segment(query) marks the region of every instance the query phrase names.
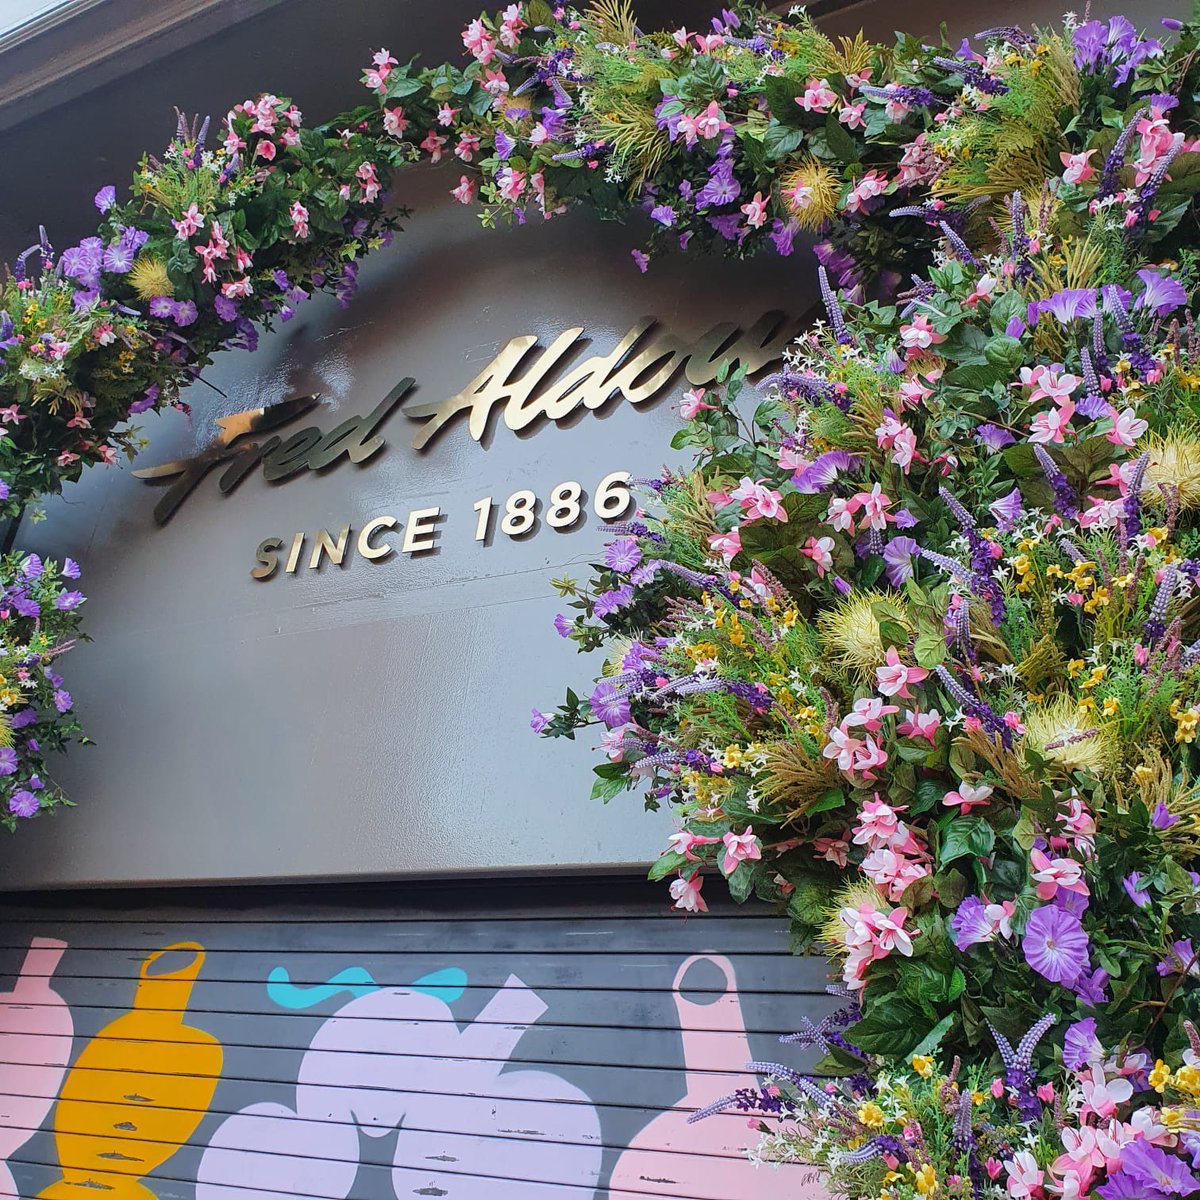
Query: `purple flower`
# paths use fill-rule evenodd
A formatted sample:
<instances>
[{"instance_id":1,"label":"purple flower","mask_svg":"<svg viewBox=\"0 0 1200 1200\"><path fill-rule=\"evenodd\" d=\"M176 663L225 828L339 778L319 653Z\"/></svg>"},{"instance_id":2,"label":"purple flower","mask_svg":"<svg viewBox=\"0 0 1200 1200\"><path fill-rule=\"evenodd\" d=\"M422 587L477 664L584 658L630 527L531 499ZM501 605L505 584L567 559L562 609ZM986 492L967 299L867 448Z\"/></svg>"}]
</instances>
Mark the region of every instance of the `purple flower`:
<instances>
[{"instance_id":1,"label":"purple flower","mask_svg":"<svg viewBox=\"0 0 1200 1200\"><path fill-rule=\"evenodd\" d=\"M630 574L630 583L635 587L639 587L655 578L661 566L661 560L648 560Z\"/></svg>"},{"instance_id":2,"label":"purple flower","mask_svg":"<svg viewBox=\"0 0 1200 1200\"><path fill-rule=\"evenodd\" d=\"M554 626L561 637L567 638L573 630L573 623L563 614L557 614L554 620Z\"/></svg>"},{"instance_id":3,"label":"purple flower","mask_svg":"<svg viewBox=\"0 0 1200 1200\"><path fill-rule=\"evenodd\" d=\"M16 791L9 799L9 811L16 816L22 818L30 818L34 816L40 807L40 800L34 793L28 790L23 789Z\"/></svg>"},{"instance_id":4,"label":"purple flower","mask_svg":"<svg viewBox=\"0 0 1200 1200\"><path fill-rule=\"evenodd\" d=\"M1181 818L1172 814L1161 800L1157 805L1150 821L1154 829L1164 830L1170 828L1178 822Z\"/></svg>"},{"instance_id":5,"label":"purple flower","mask_svg":"<svg viewBox=\"0 0 1200 1200\"><path fill-rule=\"evenodd\" d=\"M116 203L116 190L114 185L106 185L99 190L95 195L94 200L94 204L101 213L107 212Z\"/></svg>"},{"instance_id":6,"label":"purple flower","mask_svg":"<svg viewBox=\"0 0 1200 1200\"><path fill-rule=\"evenodd\" d=\"M41 610L40 605L24 592L20 591L11 595L11 603L18 614L23 617L32 618L40 616Z\"/></svg>"},{"instance_id":7,"label":"purple flower","mask_svg":"<svg viewBox=\"0 0 1200 1200\"><path fill-rule=\"evenodd\" d=\"M1156 972L1163 977L1186 972L1190 976L1200 976L1200 966L1197 962L1191 939L1184 939L1174 942L1168 957L1161 960L1156 964Z\"/></svg>"},{"instance_id":8,"label":"purple flower","mask_svg":"<svg viewBox=\"0 0 1200 1200\"><path fill-rule=\"evenodd\" d=\"M655 221L668 228L672 227L677 221L677 214L674 208L666 204L659 204L652 208L649 215Z\"/></svg>"},{"instance_id":9,"label":"purple flower","mask_svg":"<svg viewBox=\"0 0 1200 1200\"><path fill-rule=\"evenodd\" d=\"M919 523L917 519L908 508L902 508L896 511L894 518L894 524L897 529L904 529L913 528Z\"/></svg>"},{"instance_id":10,"label":"purple flower","mask_svg":"<svg viewBox=\"0 0 1200 1200\"><path fill-rule=\"evenodd\" d=\"M785 224L782 220L776 218L773 222L769 236L777 253L784 258L793 254L794 244L794 239L799 228L795 223L790 221Z\"/></svg>"},{"instance_id":11,"label":"purple flower","mask_svg":"<svg viewBox=\"0 0 1200 1200\"><path fill-rule=\"evenodd\" d=\"M121 244L136 253L149 238L148 232L134 226L120 226L120 238Z\"/></svg>"},{"instance_id":12,"label":"purple flower","mask_svg":"<svg viewBox=\"0 0 1200 1200\"><path fill-rule=\"evenodd\" d=\"M185 300L175 305L172 317L177 327L185 327L195 322L198 317L198 309L193 301Z\"/></svg>"},{"instance_id":13,"label":"purple flower","mask_svg":"<svg viewBox=\"0 0 1200 1200\"><path fill-rule=\"evenodd\" d=\"M56 708L60 714L64 714L71 709L73 702L72 698L69 692L64 689L60 688L53 693L53 701Z\"/></svg>"},{"instance_id":14,"label":"purple flower","mask_svg":"<svg viewBox=\"0 0 1200 1200\"><path fill-rule=\"evenodd\" d=\"M132 268L136 252L122 240L113 241L105 250L102 260L103 270L116 274L125 274Z\"/></svg>"},{"instance_id":15,"label":"purple flower","mask_svg":"<svg viewBox=\"0 0 1200 1200\"><path fill-rule=\"evenodd\" d=\"M64 251L60 260L60 266L63 274L75 279L86 289L93 289L99 286L104 245L100 237L90 237L85 239L77 246L71 247Z\"/></svg>"},{"instance_id":16,"label":"purple flower","mask_svg":"<svg viewBox=\"0 0 1200 1200\"><path fill-rule=\"evenodd\" d=\"M1151 898L1148 892L1140 886L1140 877L1137 872L1133 872L1122 880L1124 889L1134 904L1141 908L1147 907L1150 903Z\"/></svg>"},{"instance_id":17,"label":"purple flower","mask_svg":"<svg viewBox=\"0 0 1200 1200\"><path fill-rule=\"evenodd\" d=\"M988 423L979 427L976 432L976 437L990 452L995 453L1006 447L1015 443L1016 439L1009 431L993 424Z\"/></svg>"},{"instance_id":18,"label":"purple flower","mask_svg":"<svg viewBox=\"0 0 1200 1200\"><path fill-rule=\"evenodd\" d=\"M55 598L53 603L56 608L62 611L71 611L85 600L85 596L80 591L64 591Z\"/></svg>"},{"instance_id":19,"label":"purple flower","mask_svg":"<svg viewBox=\"0 0 1200 1200\"><path fill-rule=\"evenodd\" d=\"M892 586L899 587L914 574L912 555L918 548L918 543L910 537L900 535L892 538L883 551L883 558L886 564L885 573Z\"/></svg>"},{"instance_id":20,"label":"purple flower","mask_svg":"<svg viewBox=\"0 0 1200 1200\"><path fill-rule=\"evenodd\" d=\"M959 950L965 950L972 946L992 941L995 937L992 922L988 919L984 902L978 896L968 896L961 903L949 923L953 941Z\"/></svg>"},{"instance_id":21,"label":"purple flower","mask_svg":"<svg viewBox=\"0 0 1200 1200\"><path fill-rule=\"evenodd\" d=\"M40 557L35 554L30 554L23 561L21 565L21 574L24 579L37 579L41 577L44 570L44 566Z\"/></svg>"},{"instance_id":22,"label":"purple flower","mask_svg":"<svg viewBox=\"0 0 1200 1200\"><path fill-rule=\"evenodd\" d=\"M1094 288L1061 289L1047 299L1038 302L1038 313L1052 315L1060 324L1067 325L1073 320L1093 317L1097 308L1097 294Z\"/></svg>"},{"instance_id":23,"label":"purple flower","mask_svg":"<svg viewBox=\"0 0 1200 1200\"><path fill-rule=\"evenodd\" d=\"M1172 1195L1188 1195L1200 1189L1200 1181L1177 1156L1166 1153L1143 1138L1131 1140L1121 1147L1121 1171L1148 1187L1157 1188Z\"/></svg>"},{"instance_id":24,"label":"purple flower","mask_svg":"<svg viewBox=\"0 0 1200 1200\"><path fill-rule=\"evenodd\" d=\"M541 712L535 707L531 711L530 729L535 733L541 733L550 723L550 718Z\"/></svg>"},{"instance_id":25,"label":"purple flower","mask_svg":"<svg viewBox=\"0 0 1200 1200\"><path fill-rule=\"evenodd\" d=\"M1079 1071L1090 1062L1097 1060L1102 1061L1104 1057L1104 1050L1096 1035L1096 1023L1094 1018L1088 1017L1069 1026L1065 1034L1063 1060L1065 1066L1070 1070Z\"/></svg>"},{"instance_id":26,"label":"purple flower","mask_svg":"<svg viewBox=\"0 0 1200 1200\"><path fill-rule=\"evenodd\" d=\"M1037 972L1052 982L1069 987L1076 981L1088 962L1089 940L1077 916L1055 905L1046 905L1035 910L1029 917L1023 938L1023 947L1027 962Z\"/></svg>"},{"instance_id":27,"label":"purple flower","mask_svg":"<svg viewBox=\"0 0 1200 1200\"><path fill-rule=\"evenodd\" d=\"M1020 338L1027 328L1026 323L1019 316L1014 315L1006 322L1005 331L1006 336L1014 338Z\"/></svg>"},{"instance_id":28,"label":"purple flower","mask_svg":"<svg viewBox=\"0 0 1200 1200\"><path fill-rule=\"evenodd\" d=\"M639 249L632 249L631 256L641 273L646 273L650 259L648 255Z\"/></svg>"},{"instance_id":29,"label":"purple flower","mask_svg":"<svg viewBox=\"0 0 1200 1200\"><path fill-rule=\"evenodd\" d=\"M1095 1189L1106 1200L1170 1200L1168 1194L1147 1185L1123 1171L1118 1170L1108 1176L1108 1181Z\"/></svg>"},{"instance_id":30,"label":"purple flower","mask_svg":"<svg viewBox=\"0 0 1200 1200\"><path fill-rule=\"evenodd\" d=\"M733 173L733 163L727 159L718 159L709 169L710 178L695 196L696 207L700 209L719 206L731 203L741 195L741 187Z\"/></svg>"},{"instance_id":31,"label":"purple flower","mask_svg":"<svg viewBox=\"0 0 1200 1200\"><path fill-rule=\"evenodd\" d=\"M0 748L0 776L8 776L14 774L18 767L18 760L16 750L11 747Z\"/></svg>"},{"instance_id":32,"label":"purple flower","mask_svg":"<svg viewBox=\"0 0 1200 1200\"><path fill-rule=\"evenodd\" d=\"M14 730L21 729L37 722L37 715L34 709L30 707L19 709L10 719L10 727Z\"/></svg>"},{"instance_id":33,"label":"purple flower","mask_svg":"<svg viewBox=\"0 0 1200 1200\"><path fill-rule=\"evenodd\" d=\"M501 160L507 160L511 155L516 146L516 142L503 130L497 130L495 137L495 144L498 155Z\"/></svg>"},{"instance_id":34,"label":"purple flower","mask_svg":"<svg viewBox=\"0 0 1200 1200\"><path fill-rule=\"evenodd\" d=\"M236 319L237 315L237 304L231 299L223 295L219 294L214 299L213 304L214 310L219 318L225 321L232 321Z\"/></svg>"},{"instance_id":35,"label":"purple flower","mask_svg":"<svg viewBox=\"0 0 1200 1200\"><path fill-rule=\"evenodd\" d=\"M1155 315L1161 316L1187 303L1187 291L1178 280L1149 269L1142 269L1136 273L1145 285L1145 290L1138 298L1135 307L1147 307L1152 309Z\"/></svg>"},{"instance_id":36,"label":"purple flower","mask_svg":"<svg viewBox=\"0 0 1200 1200\"><path fill-rule=\"evenodd\" d=\"M792 475L792 481L798 491L804 494L815 494L824 490L834 482L841 471L857 470L861 464L861 460L845 451L828 451L818 456L811 464Z\"/></svg>"},{"instance_id":37,"label":"purple flower","mask_svg":"<svg viewBox=\"0 0 1200 1200\"><path fill-rule=\"evenodd\" d=\"M590 696L590 704L593 714L611 728L615 728L629 722L631 714L628 697L614 685L602 680Z\"/></svg>"},{"instance_id":38,"label":"purple flower","mask_svg":"<svg viewBox=\"0 0 1200 1200\"><path fill-rule=\"evenodd\" d=\"M172 297L162 296L154 296L149 300L148 308L150 315L156 318L163 319L170 319L175 311L176 303Z\"/></svg>"},{"instance_id":39,"label":"purple flower","mask_svg":"<svg viewBox=\"0 0 1200 1200\"><path fill-rule=\"evenodd\" d=\"M618 538L609 544L606 548L604 557L606 565L612 570L622 574L628 574L638 565L642 558L642 552L635 539L631 538Z\"/></svg>"},{"instance_id":40,"label":"purple flower","mask_svg":"<svg viewBox=\"0 0 1200 1200\"><path fill-rule=\"evenodd\" d=\"M1008 532L1013 529L1022 512L1022 498L1018 488L1014 488L1010 493L989 505L989 511L997 522L997 526L1001 532Z\"/></svg>"},{"instance_id":41,"label":"purple flower","mask_svg":"<svg viewBox=\"0 0 1200 1200\"><path fill-rule=\"evenodd\" d=\"M0 480L0 501L8 499L10 492L10 488L7 482Z\"/></svg>"},{"instance_id":42,"label":"purple flower","mask_svg":"<svg viewBox=\"0 0 1200 1200\"><path fill-rule=\"evenodd\" d=\"M619 588L606 591L599 594L594 601L593 610L596 616L602 618L610 615L632 602L633 594L633 586L628 584Z\"/></svg>"}]
</instances>

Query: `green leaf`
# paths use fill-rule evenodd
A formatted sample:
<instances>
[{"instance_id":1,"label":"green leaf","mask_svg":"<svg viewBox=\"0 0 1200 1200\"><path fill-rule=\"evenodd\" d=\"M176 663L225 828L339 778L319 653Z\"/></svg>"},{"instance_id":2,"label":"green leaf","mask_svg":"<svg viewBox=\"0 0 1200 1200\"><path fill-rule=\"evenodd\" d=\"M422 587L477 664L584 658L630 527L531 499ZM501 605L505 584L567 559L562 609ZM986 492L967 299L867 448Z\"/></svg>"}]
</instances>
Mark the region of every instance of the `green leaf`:
<instances>
[{"instance_id":1,"label":"green leaf","mask_svg":"<svg viewBox=\"0 0 1200 1200\"><path fill-rule=\"evenodd\" d=\"M676 872L688 861L683 854L673 851L669 851L655 861L648 872L647 877L651 882L659 881Z\"/></svg>"},{"instance_id":2,"label":"green leaf","mask_svg":"<svg viewBox=\"0 0 1200 1200\"><path fill-rule=\"evenodd\" d=\"M770 161L777 161L791 154L800 146L804 139L804 130L783 126L773 119L764 136L763 143L764 151Z\"/></svg>"},{"instance_id":3,"label":"green leaf","mask_svg":"<svg viewBox=\"0 0 1200 1200\"><path fill-rule=\"evenodd\" d=\"M752 894L756 877L760 872L760 868L754 864L743 861L737 865L736 869L727 877L727 882L732 898L739 903L744 902Z\"/></svg>"},{"instance_id":4,"label":"green leaf","mask_svg":"<svg viewBox=\"0 0 1200 1200\"><path fill-rule=\"evenodd\" d=\"M825 133L828 146L835 160L844 165L848 166L859 162L861 155L858 145L845 127L838 120L835 114L830 113L827 119Z\"/></svg>"},{"instance_id":5,"label":"green leaf","mask_svg":"<svg viewBox=\"0 0 1200 1200\"><path fill-rule=\"evenodd\" d=\"M845 801L845 795L840 789L832 788L827 791L812 805L806 811L806 815L812 815L836 809L842 806Z\"/></svg>"},{"instance_id":6,"label":"green leaf","mask_svg":"<svg viewBox=\"0 0 1200 1200\"><path fill-rule=\"evenodd\" d=\"M939 859L944 864L965 856L984 857L991 853L995 840L995 832L983 817L976 814L964 815L954 815L942 836Z\"/></svg>"},{"instance_id":7,"label":"green leaf","mask_svg":"<svg viewBox=\"0 0 1200 1200\"><path fill-rule=\"evenodd\" d=\"M931 1032L931 1023L921 1006L892 993L875 1000L867 1016L853 1026L849 1034L854 1044L866 1052L891 1057L908 1057Z\"/></svg>"},{"instance_id":8,"label":"green leaf","mask_svg":"<svg viewBox=\"0 0 1200 1200\"><path fill-rule=\"evenodd\" d=\"M955 1019L953 1014L943 1017L914 1048L911 1052L912 1056L918 1055L928 1055L935 1051L952 1027ZM957 972L957 974L961 977L961 972ZM961 987L958 994L961 994Z\"/></svg>"},{"instance_id":9,"label":"green leaf","mask_svg":"<svg viewBox=\"0 0 1200 1200\"><path fill-rule=\"evenodd\" d=\"M941 803L947 791L945 787L937 781L929 779L922 779L917 782L914 792L913 800L910 806L910 814L915 816L931 810L940 810Z\"/></svg>"},{"instance_id":10,"label":"green leaf","mask_svg":"<svg viewBox=\"0 0 1200 1200\"><path fill-rule=\"evenodd\" d=\"M946 660L946 647L945 636L939 631L926 630L919 633L914 644L914 653L917 665L931 671Z\"/></svg>"}]
</instances>

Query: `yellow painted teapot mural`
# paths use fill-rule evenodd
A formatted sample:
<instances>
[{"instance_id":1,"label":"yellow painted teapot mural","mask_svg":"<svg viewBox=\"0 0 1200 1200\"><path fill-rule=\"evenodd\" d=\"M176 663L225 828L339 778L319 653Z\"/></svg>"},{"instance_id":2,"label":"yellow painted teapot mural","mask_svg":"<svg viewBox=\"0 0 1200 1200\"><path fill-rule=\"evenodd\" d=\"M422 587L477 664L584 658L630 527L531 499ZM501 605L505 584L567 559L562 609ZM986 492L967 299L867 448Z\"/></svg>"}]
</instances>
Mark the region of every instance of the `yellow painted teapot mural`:
<instances>
[{"instance_id":1,"label":"yellow painted teapot mural","mask_svg":"<svg viewBox=\"0 0 1200 1200\"><path fill-rule=\"evenodd\" d=\"M154 1193L138 1182L172 1156L191 1136L208 1110L224 1060L221 1045L211 1034L183 1023L191 992L205 958L203 946L193 942L178 942L152 954L143 961L131 1011L111 1022L81 1051L62 1087L54 1119L55 1141L64 1178L41 1191L38 1200L78 1200L87 1190L103 1187L107 1200L154 1200ZM190 960L177 970L153 970L165 955L190 952Z\"/></svg>"}]
</instances>

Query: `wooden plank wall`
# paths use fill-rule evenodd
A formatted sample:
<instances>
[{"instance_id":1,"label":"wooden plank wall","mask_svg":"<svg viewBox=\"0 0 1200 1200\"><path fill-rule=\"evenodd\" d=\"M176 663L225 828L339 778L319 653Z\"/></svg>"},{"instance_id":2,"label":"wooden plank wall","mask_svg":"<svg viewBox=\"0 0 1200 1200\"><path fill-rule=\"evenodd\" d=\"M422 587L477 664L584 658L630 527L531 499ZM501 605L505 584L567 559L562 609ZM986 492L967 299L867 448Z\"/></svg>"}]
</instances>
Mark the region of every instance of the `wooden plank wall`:
<instances>
[{"instance_id":1,"label":"wooden plank wall","mask_svg":"<svg viewBox=\"0 0 1200 1200\"><path fill-rule=\"evenodd\" d=\"M0 903L0 1196L120 1200L267 1200L299 1196L323 1200L434 1196L465 1200L642 1200L647 1196L723 1200L820 1194L800 1168L765 1174L745 1162L743 1148L757 1139L740 1115L688 1125L687 1113L752 1080L741 1070L749 1056L811 1066L811 1058L776 1044L778 1035L831 1009L823 962L790 957L781 921L759 909L724 907L691 919L666 909L662 888L631 880L541 882L87 894L12 898Z\"/></svg>"}]
</instances>

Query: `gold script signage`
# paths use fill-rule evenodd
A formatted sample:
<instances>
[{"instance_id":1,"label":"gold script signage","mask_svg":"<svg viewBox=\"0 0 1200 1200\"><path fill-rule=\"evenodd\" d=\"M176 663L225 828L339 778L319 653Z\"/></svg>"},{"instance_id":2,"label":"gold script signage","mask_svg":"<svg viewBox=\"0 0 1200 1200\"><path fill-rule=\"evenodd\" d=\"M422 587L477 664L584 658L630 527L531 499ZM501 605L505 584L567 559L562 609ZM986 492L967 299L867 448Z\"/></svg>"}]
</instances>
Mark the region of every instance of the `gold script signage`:
<instances>
[{"instance_id":1,"label":"gold script signage","mask_svg":"<svg viewBox=\"0 0 1200 1200\"><path fill-rule=\"evenodd\" d=\"M519 432L541 421L561 421L580 408L595 411L617 398L638 406L659 397L680 371L693 387L713 383L723 363L738 364L752 374L778 361L798 331L798 324L779 311L771 311L743 331L733 323L718 324L693 343L686 342L649 317L639 320L608 353L589 357L571 367L584 338L582 326L568 329L542 350L534 334L512 338L469 384L447 400L406 405L405 416L422 423L410 444L419 451L459 416L466 416L468 433L476 442L484 438L493 410L502 405L505 426ZM324 471L347 459L362 466L385 447L379 429L415 386L415 379L405 377L370 413L351 417L328 432L313 424L285 438L275 433L260 442L252 436L280 428L316 408L318 395L301 397L221 418L218 438L199 456L133 472L148 483L171 485L153 511L158 524L165 524L206 475L221 466L217 487L228 495L259 465L267 482L280 483L305 470Z\"/></svg>"}]
</instances>

